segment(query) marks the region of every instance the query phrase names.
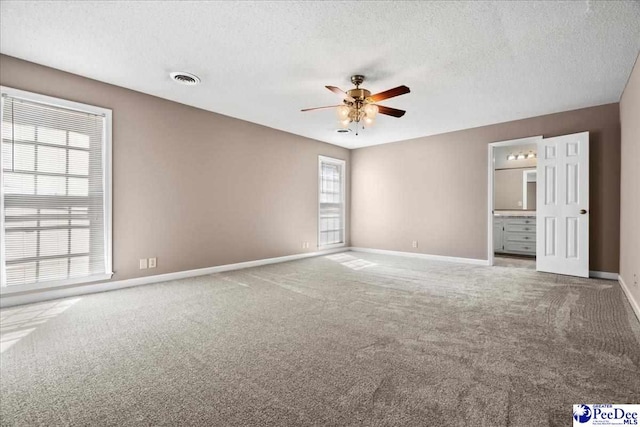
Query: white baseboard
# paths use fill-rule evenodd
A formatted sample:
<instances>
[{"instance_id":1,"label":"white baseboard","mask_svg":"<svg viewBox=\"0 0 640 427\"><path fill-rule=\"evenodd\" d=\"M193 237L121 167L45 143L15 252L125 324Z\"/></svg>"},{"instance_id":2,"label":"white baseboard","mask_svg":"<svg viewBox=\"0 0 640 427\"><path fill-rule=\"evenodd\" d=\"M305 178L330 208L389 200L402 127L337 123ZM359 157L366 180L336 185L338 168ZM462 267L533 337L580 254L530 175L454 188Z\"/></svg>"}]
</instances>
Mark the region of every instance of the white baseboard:
<instances>
[{"instance_id":1,"label":"white baseboard","mask_svg":"<svg viewBox=\"0 0 640 427\"><path fill-rule=\"evenodd\" d=\"M8 307L68 297L113 290L136 286L169 281L199 276L266 265L285 262L328 254L347 251L349 247L331 249L279 257L197 269L144 277L77 286L19 294L5 294L0 297L0 308Z\"/></svg>"},{"instance_id":2,"label":"white baseboard","mask_svg":"<svg viewBox=\"0 0 640 427\"><path fill-rule=\"evenodd\" d=\"M618 280L619 276L618 273L607 272L597 271L589 271L589 277L592 278L597 278L609 280Z\"/></svg>"},{"instance_id":3,"label":"white baseboard","mask_svg":"<svg viewBox=\"0 0 640 427\"><path fill-rule=\"evenodd\" d=\"M430 260L478 265L489 266L489 260L476 259L459 257L442 256L411 252L393 251L389 250L375 249L356 247L351 247L350 251L381 254L388 255L392 255L410 257Z\"/></svg>"},{"instance_id":4,"label":"white baseboard","mask_svg":"<svg viewBox=\"0 0 640 427\"><path fill-rule=\"evenodd\" d=\"M639 321L640 321L640 304L636 301L631 293L631 292L627 285L621 276L618 276L618 281L620 284L635 314Z\"/></svg>"},{"instance_id":5,"label":"white baseboard","mask_svg":"<svg viewBox=\"0 0 640 427\"><path fill-rule=\"evenodd\" d=\"M350 250L357 252L363 252L410 257L439 261L471 264L489 266L489 260L476 259L459 257L442 256L411 252L395 251L378 249L374 249L358 247L351 247ZM589 277L611 280L618 280L618 273L598 271L589 271Z\"/></svg>"},{"instance_id":6,"label":"white baseboard","mask_svg":"<svg viewBox=\"0 0 640 427\"><path fill-rule=\"evenodd\" d=\"M337 248L279 257L197 269L144 277L77 286L45 290L34 292L15 294L5 294L0 296L0 308L8 307L62 298L120 289L124 288L168 281L260 266L291 261L301 259L352 250L350 251L410 257L438 261L460 263L485 266L489 265L489 260L433 255L420 253L396 251L355 247L342 247ZM640 308L638 304L633 298L621 277L616 273L596 271L590 271L590 277L606 279L619 281L636 314L640 320Z\"/></svg>"}]
</instances>

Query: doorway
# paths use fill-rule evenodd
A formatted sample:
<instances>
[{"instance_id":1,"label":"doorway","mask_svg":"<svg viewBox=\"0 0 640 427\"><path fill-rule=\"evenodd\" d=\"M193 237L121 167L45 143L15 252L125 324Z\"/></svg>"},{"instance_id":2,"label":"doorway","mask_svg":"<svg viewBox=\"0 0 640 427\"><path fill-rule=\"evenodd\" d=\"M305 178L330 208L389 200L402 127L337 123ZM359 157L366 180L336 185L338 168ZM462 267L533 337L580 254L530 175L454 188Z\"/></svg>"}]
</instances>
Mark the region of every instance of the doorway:
<instances>
[{"instance_id":1,"label":"doorway","mask_svg":"<svg viewBox=\"0 0 640 427\"><path fill-rule=\"evenodd\" d=\"M546 138L539 136L491 143L488 150L488 264L513 266L514 260L503 260L504 256L517 258L530 269L534 258L536 271L583 277L589 277L589 132Z\"/></svg>"},{"instance_id":2,"label":"doorway","mask_svg":"<svg viewBox=\"0 0 640 427\"><path fill-rule=\"evenodd\" d=\"M537 157L538 143L542 140L542 136L531 137L497 142L489 144L489 197L488 201L489 211L489 244L488 249L490 265L536 270L536 221L537 185Z\"/></svg>"}]
</instances>

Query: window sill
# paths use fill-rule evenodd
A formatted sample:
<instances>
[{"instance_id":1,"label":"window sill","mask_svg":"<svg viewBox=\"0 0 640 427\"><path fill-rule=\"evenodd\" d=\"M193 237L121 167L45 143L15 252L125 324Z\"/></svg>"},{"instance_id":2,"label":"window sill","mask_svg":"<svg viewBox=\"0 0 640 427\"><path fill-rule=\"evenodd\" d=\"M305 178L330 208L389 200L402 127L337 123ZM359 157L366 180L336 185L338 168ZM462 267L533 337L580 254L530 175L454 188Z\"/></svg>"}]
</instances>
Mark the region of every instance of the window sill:
<instances>
[{"instance_id":1,"label":"window sill","mask_svg":"<svg viewBox=\"0 0 640 427\"><path fill-rule=\"evenodd\" d=\"M344 243L340 243L328 245L319 246L318 249L320 250L324 250L337 248L344 247L347 245L343 242Z\"/></svg>"},{"instance_id":2,"label":"window sill","mask_svg":"<svg viewBox=\"0 0 640 427\"><path fill-rule=\"evenodd\" d=\"M0 287L0 295L6 295L28 291L37 290L48 290L60 287L89 283L112 279L113 273L102 274L84 277L80 277L54 281L42 282L21 285L7 286Z\"/></svg>"}]
</instances>

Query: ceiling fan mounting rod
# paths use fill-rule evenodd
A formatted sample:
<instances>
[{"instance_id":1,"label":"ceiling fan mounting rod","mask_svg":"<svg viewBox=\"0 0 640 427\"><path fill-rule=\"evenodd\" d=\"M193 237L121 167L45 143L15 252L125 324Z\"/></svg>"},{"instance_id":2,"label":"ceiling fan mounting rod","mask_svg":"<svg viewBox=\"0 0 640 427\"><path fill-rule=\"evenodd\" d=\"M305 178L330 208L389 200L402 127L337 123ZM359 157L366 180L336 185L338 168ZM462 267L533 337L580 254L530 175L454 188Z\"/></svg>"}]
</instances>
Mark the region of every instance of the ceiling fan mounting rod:
<instances>
[{"instance_id":1,"label":"ceiling fan mounting rod","mask_svg":"<svg viewBox=\"0 0 640 427\"><path fill-rule=\"evenodd\" d=\"M359 85L363 83L365 79L365 76L363 75L354 75L352 76L351 77L351 81L358 89Z\"/></svg>"}]
</instances>

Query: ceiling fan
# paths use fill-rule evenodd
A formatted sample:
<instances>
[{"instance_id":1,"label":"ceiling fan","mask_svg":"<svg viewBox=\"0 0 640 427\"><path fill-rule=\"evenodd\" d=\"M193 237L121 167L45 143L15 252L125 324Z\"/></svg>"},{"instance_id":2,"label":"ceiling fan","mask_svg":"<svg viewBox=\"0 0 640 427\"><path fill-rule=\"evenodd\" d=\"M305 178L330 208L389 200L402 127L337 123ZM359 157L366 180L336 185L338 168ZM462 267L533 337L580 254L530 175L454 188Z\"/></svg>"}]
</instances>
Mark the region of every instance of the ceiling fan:
<instances>
[{"instance_id":1,"label":"ceiling fan","mask_svg":"<svg viewBox=\"0 0 640 427\"><path fill-rule=\"evenodd\" d=\"M372 95L370 91L359 87L365 80L365 75L353 75L350 80L356 87L345 92L334 86L324 86L329 90L339 95L343 98L343 104L321 107L311 108L300 110L303 112L331 108L335 108L341 125L343 129L347 129L351 123L356 123L356 135L357 135L360 122L364 122L365 125L369 126L373 125L375 118L378 113L398 118L404 115L406 111L383 106L376 104L380 101L402 95L410 92L409 87L403 85Z\"/></svg>"}]
</instances>

